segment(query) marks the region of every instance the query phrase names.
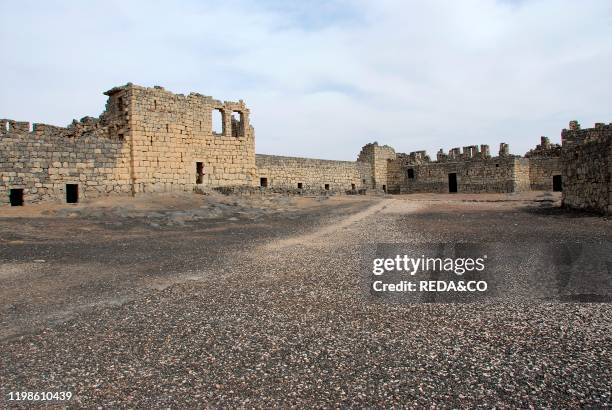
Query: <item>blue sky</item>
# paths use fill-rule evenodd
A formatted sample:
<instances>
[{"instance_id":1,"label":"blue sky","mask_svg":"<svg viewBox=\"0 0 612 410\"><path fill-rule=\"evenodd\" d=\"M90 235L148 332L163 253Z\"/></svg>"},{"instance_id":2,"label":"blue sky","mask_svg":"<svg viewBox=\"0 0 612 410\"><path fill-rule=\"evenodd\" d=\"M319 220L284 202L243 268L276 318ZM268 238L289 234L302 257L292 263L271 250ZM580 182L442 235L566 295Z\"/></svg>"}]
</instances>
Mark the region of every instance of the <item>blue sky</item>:
<instances>
[{"instance_id":1,"label":"blue sky","mask_svg":"<svg viewBox=\"0 0 612 410\"><path fill-rule=\"evenodd\" d=\"M373 141L391 145L401 152L425 149L433 156L441 148L487 143L495 153L500 142L509 142L512 153L523 154L545 134L558 143L560 130L575 118L585 127L597 122L612 122L612 79L612 1L533 0L517 1L468 0L456 1L264 1L49 1L0 1L0 42L3 58L0 67L0 117L66 126L73 118L101 114L105 101L102 91L127 82L148 86L159 85L177 93L197 92L224 100L244 99L251 110L258 153L264 153L354 160L363 144Z\"/></svg>"}]
</instances>

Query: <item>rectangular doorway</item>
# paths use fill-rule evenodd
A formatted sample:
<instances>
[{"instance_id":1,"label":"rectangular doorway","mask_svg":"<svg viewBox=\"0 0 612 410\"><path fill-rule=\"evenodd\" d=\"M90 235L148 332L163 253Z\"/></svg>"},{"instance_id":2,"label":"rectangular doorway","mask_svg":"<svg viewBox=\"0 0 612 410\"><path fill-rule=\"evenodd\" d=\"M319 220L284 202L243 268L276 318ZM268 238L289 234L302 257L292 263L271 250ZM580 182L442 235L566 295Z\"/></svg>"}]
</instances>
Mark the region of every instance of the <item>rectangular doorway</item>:
<instances>
[{"instance_id":1,"label":"rectangular doorway","mask_svg":"<svg viewBox=\"0 0 612 410\"><path fill-rule=\"evenodd\" d=\"M204 171L203 170L203 162L196 162L196 184L202 184L203 182Z\"/></svg>"},{"instance_id":2,"label":"rectangular doorway","mask_svg":"<svg viewBox=\"0 0 612 410\"><path fill-rule=\"evenodd\" d=\"M458 192L457 181L457 174L455 173L449 173L448 175L449 193L456 193Z\"/></svg>"},{"instance_id":3,"label":"rectangular doorway","mask_svg":"<svg viewBox=\"0 0 612 410\"><path fill-rule=\"evenodd\" d=\"M10 189L9 194L10 205L13 206L23 206L24 201L23 200L23 189Z\"/></svg>"},{"instance_id":4,"label":"rectangular doorway","mask_svg":"<svg viewBox=\"0 0 612 410\"><path fill-rule=\"evenodd\" d=\"M263 177L261 178L260 179L260 187L264 187L264 188L268 186L268 182L267 178Z\"/></svg>"},{"instance_id":5,"label":"rectangular doorway","mask_svg":"<svg viewBox=\"0 0 612 410\"><path fill-rule=\"evenodd\" d=\"M554 175L553 178L553 191L556 192L562 192L562 176L560 175Z\"/></svg>"},{"instance_id":6,"label":"rectangular doorway","mask_svg":"<svg viewBox=\"0 0 612 410\"><path fill-rule=\"evenodd\" d=\"M66 202L69 203L78 203L79 198L78 185L79 184L66 184Z\"/></svg>"}]
</instances>

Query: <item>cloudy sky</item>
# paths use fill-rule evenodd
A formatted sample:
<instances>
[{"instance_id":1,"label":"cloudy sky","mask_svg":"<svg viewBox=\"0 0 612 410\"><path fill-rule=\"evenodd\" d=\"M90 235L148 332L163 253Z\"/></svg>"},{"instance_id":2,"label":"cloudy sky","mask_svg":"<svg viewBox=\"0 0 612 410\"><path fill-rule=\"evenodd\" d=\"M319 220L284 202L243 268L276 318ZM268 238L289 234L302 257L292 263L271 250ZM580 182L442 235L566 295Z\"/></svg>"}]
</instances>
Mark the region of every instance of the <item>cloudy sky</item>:
<instances>
[{"instance_id":1,"label":"cloudy sky","mask_svg":"<svg viewBox=\"0 0 612 410\"><path fill-rule=\"evenodd\" d=\"M426 148L432 156L440 148L488 143L495 153L500 142L508 142L513 153L521 154L537 143L541 134L558 143L561 128L575 118L585 127L597 122L612 122L612 1L515 0L409 1L402 0L200 1L0 1L0 49L3 55L0 66L0 117L66 126L73 118L101 114L105 101L102 91L127 82L148 86L159 85L178 93L198 92L224 100L244 99L251 109L258 153L354 160L362 144L373 141L391 145L402 153Z\"/></svg>"}]
</instances>

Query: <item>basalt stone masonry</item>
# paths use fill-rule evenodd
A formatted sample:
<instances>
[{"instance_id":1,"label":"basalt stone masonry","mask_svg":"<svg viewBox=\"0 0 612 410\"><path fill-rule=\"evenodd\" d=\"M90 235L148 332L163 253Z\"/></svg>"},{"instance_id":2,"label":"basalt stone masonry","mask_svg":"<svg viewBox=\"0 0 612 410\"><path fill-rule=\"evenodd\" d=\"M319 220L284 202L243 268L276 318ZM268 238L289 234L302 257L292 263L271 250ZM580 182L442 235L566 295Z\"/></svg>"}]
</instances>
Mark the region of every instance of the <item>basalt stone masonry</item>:
<instances>
[{"instance_id":1,"label":"basalt stone masonry","mask_svg":"<svg viewBox=\"0 0 612 410\"><path fill-rule=\"evenodd\" d=\"M602 213L612 214L612 124L597 123L594 128L582 129L576 120L569 123L569 129L562 130L562 141L561 158L563 181L563 205L568 208L589 210Z\"/></svg>"},{"instance_id":2,"label":"basalt stone masonry","mask_svg":"<svg viewBox=\"0 0 612 410\"><path fill-rule=\"evenodd\" d=\"M18 205L43 201L77 202L81 199L109 195L133 195L152 192L192 191L206 186L225 192L253 192L320 193L513 192L532 190L564 190L563 202L568 207L608 212L610 202L610 125L597 124L594 129L582 130L574 120L562 134L562 146L551 144L547 137L542 137L541 143L523 157L510 154L508 143L501 143L497 155L492 156L488 145L457 147L446 153L440 149L434 161L423 151L397 154L392 147L374 142L363 146L356 161L339 161L255 154L255 134L250 122L250 111L243 102L222 101L200 94L175 94L158 87L148 88L130 84L108 90L105 111L97 118L86 117L64 128L48 125L14 121L0 119L0 205Z\"/></svg>"}]
</instances>

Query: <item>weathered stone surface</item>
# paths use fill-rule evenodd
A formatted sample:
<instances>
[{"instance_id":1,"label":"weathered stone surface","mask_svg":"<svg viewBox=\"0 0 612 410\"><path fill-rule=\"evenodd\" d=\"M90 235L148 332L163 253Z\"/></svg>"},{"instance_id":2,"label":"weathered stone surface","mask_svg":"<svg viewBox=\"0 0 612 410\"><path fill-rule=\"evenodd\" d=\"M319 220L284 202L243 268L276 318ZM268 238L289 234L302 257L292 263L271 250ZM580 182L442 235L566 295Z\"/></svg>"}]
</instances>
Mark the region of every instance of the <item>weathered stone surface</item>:
<instances>
[{"instance_id":1,"label":"weathered stone surface","mask_svg":"<svg viewBox=\"0 0 612 410\"><path fill-rule=\"evenodd\" d=\"M76 184L81 198L111 195L188 191L204 188L220 188L228 192L252 194L264 191L301 194L372 193L448 192L452 181L456 179L456 191L469 193L492 192L514 192L530 190L553 190L553 180L563 174L564 204L569 207L607 212L610 204L610 138L612 126L599 123L594 128L582 130L577 121L570 122L569 130L562 130L563 148L545 138L523 157L510 154L508 144L501 142L498 157L491 157L488 145L471 145L438 152L433 162L424 150L397 154L392 147L374 142L363 146L356 161L339 161L255 154L255 134L249 118L250 112L242 100L238 102L221 101L195 93L186 95L172 93L159 86L149 88L128 84L108 90L106 108L99 118L85 117L65 128L35 123L30 131L30 123L0 119L0 205L8 204L10 189L22 189L25 203L50 200L65 201L67 184ZM221 116L221 130L213 131L214 114Z\"/></svg>"},{"instance_id":2,"label":"weathered stone surface","mask_svg":"<svg viewBox=\"0 0 612 410\"><path fill-rule=\"evenodd\" d=\"M569 129L562 130L562 154L561 158L564 190L562 202L564 206L569 208L590 210L608 214L612 213L612 124L605 125L599 122L594 128L582 129L576 120L569 123Z\"/></svg>"}]
</instances>

